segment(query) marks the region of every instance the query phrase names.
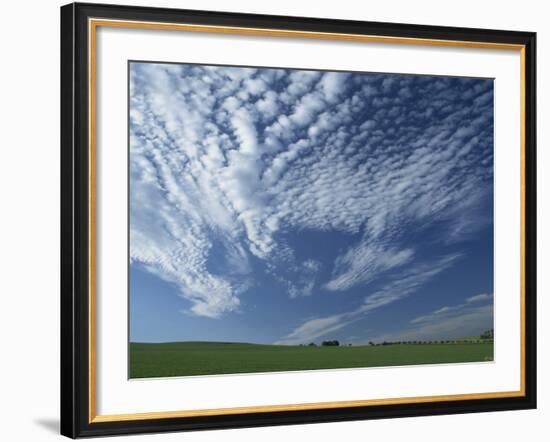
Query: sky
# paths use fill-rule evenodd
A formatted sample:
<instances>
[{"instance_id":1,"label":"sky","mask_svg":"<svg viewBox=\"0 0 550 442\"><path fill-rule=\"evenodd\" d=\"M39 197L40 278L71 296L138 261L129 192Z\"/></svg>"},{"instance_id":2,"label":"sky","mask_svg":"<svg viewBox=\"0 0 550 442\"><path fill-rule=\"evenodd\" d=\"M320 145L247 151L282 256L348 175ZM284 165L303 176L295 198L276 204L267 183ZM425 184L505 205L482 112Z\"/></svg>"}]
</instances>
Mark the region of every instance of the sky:
<instances>
[{"instance_id":1,"label":"sky","mask_svg":"<svg viewBox=\"0 0 550 442\"><path fill-rule=\"evenodd\" d=\"M134 342L207 341L301 344L335 339L356 345L380 341L449 339L475 335L493 327L493 80L450 77L137 62L129 62L129 175L130 189L129 300L130 340Z\"/></svg>"}]
</instances>

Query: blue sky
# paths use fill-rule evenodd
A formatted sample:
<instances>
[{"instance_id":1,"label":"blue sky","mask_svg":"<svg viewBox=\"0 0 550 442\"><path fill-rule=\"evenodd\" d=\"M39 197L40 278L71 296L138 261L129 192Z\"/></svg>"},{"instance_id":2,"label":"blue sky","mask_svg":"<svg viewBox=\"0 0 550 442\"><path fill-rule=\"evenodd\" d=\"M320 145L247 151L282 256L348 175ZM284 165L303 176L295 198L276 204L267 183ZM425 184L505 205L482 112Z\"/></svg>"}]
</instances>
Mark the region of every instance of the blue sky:
<instances>
[{"instance_id":1,"label":"blue sky","mask_svg":"<svg viewBox=\"0 0 550 442\"><path fill-rule=\"evenodd\" d=\"M355 344L386 340L441 339L474 335L493 326L493 80L485 79L130 62L130 340L136 342L200 340L292 344L333 339Z\"/></svg>"}]
</instances>

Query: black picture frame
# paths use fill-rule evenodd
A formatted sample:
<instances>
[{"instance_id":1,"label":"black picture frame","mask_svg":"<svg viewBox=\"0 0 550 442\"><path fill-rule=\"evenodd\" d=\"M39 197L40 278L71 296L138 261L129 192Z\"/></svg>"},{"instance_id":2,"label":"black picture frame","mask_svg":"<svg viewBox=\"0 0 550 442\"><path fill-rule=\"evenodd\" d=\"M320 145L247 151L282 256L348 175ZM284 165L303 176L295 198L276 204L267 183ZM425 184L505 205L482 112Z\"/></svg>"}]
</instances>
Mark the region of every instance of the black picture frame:
<instances>
[{"instance_id":1,"label":"black picture frame","mask_svg":"<svg viewBox=\"0 0 550 442\"><path fill-rule=\"evenodd\" d=\"M524 32L337 20L143 7L74 3L61 7L61 303L61 434L72 438L94 436L245 427L433 415L536 408L536 33ZM89 177L90 158L87 146L91 135L89 128L89 27L89 18L167 23L175 23L344 34L468 42L522 45L524 53L524 239L524 353L524 395L519 396L362 406L228 414L211 416L148 418L136 420L93 421L90 417L90 334L90 245L88 232L91 224L89 209L90 194Z\"/></svg>"}]
</instances>

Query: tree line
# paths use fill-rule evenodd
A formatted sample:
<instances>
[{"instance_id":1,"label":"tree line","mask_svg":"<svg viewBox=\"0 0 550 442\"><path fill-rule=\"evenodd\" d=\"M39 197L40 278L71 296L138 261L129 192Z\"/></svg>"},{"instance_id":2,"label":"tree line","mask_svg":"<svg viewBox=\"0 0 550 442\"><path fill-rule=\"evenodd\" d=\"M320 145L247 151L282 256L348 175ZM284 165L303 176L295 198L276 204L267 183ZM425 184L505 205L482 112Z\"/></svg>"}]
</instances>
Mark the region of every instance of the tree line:
<instances>
[{"instance_id":1,"label":"tree line","mask_svg":"<svg viewBox=\"0 0 550 442\"><path fill-rule=\"evenodd\" d=\"M435 340L417 340L387 341L377 342L369 341L367 345L371 346L403 345L415 345L438 344L457 344L480 343L486 343L494 341L494 329L483 331L478 337L463 339ZM338 340L328 340L321 342L320 346L342 346ZM307 345L310 346L317 346L317 343L312 342ZM300 346L304 346L304 344L300 344ZM353 344L348 344L346 345L350 346Z\"/></svg>"},{"instance_id":2,"label":"tree line","mask_svg":"<svg viewBox=\"0 0 550 442\"><path fill-rule=\"evenodd\" d=\"M327 341L322 341L321 346L340 346L340 342L337 340L331 340ZM309 346L317 346L317 344L313 342L312 342L307 345ZM300 346L304 346L304 344L300 344Z\"/></svg>"}]
</instances>

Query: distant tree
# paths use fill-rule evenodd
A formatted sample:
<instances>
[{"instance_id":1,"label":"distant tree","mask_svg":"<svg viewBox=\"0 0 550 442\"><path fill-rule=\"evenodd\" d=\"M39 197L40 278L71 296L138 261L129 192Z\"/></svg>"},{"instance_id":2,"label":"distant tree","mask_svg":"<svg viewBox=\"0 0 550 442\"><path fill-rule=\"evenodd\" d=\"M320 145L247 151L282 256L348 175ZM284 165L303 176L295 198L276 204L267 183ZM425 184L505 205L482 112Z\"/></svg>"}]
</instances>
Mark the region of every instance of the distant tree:
<instances>
[{"instance_id":1,"label":"distant tree","mask_svg":"<svg viewBox=\"0 0 550 442\"><path fill-rule=\"evenodd\" d=\"M313 342L312 342L307 345L309 346L315 346L317 345Z\"/></svg>"},{"instance_id":2,"label":"distant tree","mask_svg":"<svg viewBox=\"0 0 550 442\"><path fill-rule=\"evenodd\" d=\"M494 339L494 330L492 329L485 331L480 335L480 339L483 340Z\"/></svg>"},{"instance_id":3,"label":"distant tree","mask_svg":"<svg viewBox=\"0 0 550 442\"><path fill-rule=\"evenodd\" d=\"M324 346L338 346L340 345L339 341L335 340L330 340L332 341L323 341L321 345Z\"/></svg>"},{"instance_id":4,"label":"distant tree","mask_svg":"<svg viewBox=\"0 0 550 442\"><path fill-rule=\"evenodd\" d=\"M376 344L372 341L369 341L368 345L369 343L369 346L373 346Z\"/></svg>"}]
</instances>

